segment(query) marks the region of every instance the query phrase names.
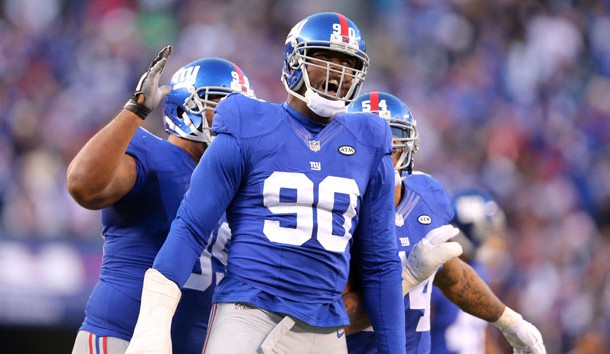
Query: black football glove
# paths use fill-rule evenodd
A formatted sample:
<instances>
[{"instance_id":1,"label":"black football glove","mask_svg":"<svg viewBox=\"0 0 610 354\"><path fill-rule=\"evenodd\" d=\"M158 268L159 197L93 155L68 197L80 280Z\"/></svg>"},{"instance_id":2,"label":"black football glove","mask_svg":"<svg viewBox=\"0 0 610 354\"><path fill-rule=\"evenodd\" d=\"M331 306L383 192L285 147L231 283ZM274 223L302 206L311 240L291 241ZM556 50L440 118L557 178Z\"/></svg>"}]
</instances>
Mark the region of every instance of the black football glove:
<instances>
[{"instance_id":1,"label":"black football glove","mask_svg":"<svg viewBox=\"0 0 610 354\"><path fill-rule=\"evenodd\" d=\"M123 108L134 113L144 120L151 111L152 111L171 90L171 86L158 86L161 74L166 64L171 51L171 46L165 46L159 53L150 65L148 69L141 77L135 91L130 99L126 103Z\"/></svg>"}]
</instances>

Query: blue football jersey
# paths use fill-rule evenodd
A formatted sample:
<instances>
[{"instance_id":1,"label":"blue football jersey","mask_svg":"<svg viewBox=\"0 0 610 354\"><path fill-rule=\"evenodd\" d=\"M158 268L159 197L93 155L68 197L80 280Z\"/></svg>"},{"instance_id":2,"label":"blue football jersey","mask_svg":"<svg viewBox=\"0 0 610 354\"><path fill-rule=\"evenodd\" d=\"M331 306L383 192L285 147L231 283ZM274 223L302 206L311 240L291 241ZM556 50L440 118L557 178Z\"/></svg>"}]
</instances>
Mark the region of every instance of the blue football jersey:
<instances>
[{"instance_id":1,"label":"blue football jersey","mask_svg":"<svg viewBox=\"0 0 610 354\"><path fill-rule=\"evenodd\" d=\"M433 313L431 326L432 346L431 354L483 354L486 352L485 343L485 334L488 323L483 320L462 311L453 303L448 299L437 289L435 289L432 296L432 309ZM484 267L481 263L475 262L469 263L484 281L487 277Z\"/></svg>"},{"instance_id":2,"label":"blue football jersey","mask_svg":"<svg viewBox=\"0 0 610 354\"><path fill-rule=\"evenodd\" d=\"M213 126L216 137L196 169L191 183L166 242L155 261L155 268L180 285L184 283L188 263L206 244L212 220L225 209L232 232L231 247L226 275L217 288L214 302L245 302L266 310L288 314L313 326L330 327L346 325L348 321L341 295L348 278L352 242L356 239L361 246L358 254L364 269L362 277L368 280L373 323L381 323L381 318L396 319L396 327L387 324L381 343L392 351L401 340L396 334L404 328L392 307L400 303L400 261L397 255L393 224L391 141L390 128L384 120L373 114L339 114L327 125L316 123L301 115L287 104L274 104L232 94L217 105Z\"/></svg>"},{"instance_id":3,"label":"blue football jersey","mask_svg":"<svg viewBox=\"0 0 610 354\"><path fill-rule=\"evenodd\" d=\"M137 179L133 188L123 199L101 211L104 251L99 280L88 301L85 312L86 316L81 328L100 336L109 336L130 340L138 317L144 272L151 267L158 251L165 240L171 224L184 194L190 183L190 177L195 167L195 163L186 151L139 128L126 150L136 161ZM224 273L226 262L226 245L230 234L226 223L220 220L211 233L209 246L200 256L200 261L191 263L189 278L172 324L173 353L201 353L205 336L213 292L219 273Z\"/></svg>"},{"instance_id":4,"label":"blue football jersey","mask_svg":"<svg viewBox=\"0 0 610 354\"><path fill-rule=\"evenodd\" d=\"M400 202L396 208L395 216L396 238L400 257L404 265L413 246L422 239L433 229L449 223L452 219L453 213L448 193L441 183L429 175L417 171L402 180L404 192ZM430 306L434 275L424 281L410 291L404 298L406 347L406 354L430 354ZM370 354L377 353L376 348L372 347L370 338L376 336L374 332L366 331L347 336L349 354Z\"/></svg>"}]
</instances>

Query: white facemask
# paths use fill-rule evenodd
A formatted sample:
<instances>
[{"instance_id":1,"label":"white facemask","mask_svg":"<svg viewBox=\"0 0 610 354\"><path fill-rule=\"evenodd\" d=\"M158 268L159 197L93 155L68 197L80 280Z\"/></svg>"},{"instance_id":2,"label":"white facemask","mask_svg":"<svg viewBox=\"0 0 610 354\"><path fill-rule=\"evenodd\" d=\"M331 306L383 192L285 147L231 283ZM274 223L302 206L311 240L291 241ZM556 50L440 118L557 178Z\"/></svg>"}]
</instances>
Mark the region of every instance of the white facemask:
<instances>
[{"instance_id":1,"label":"white facemask","mask_svg":"<svg viewBox=\"0 0 610 354\"><path fill-rule=\"evenodd\" d=\"M344 101L337 100L337 101L332 100L328 99L322 97L318 94L309 89L307 89L304 96L305 96L308 108L316 114L322 117L331 117L337 114L345 112L346 106Z\"/></svg>"}]
</instances>

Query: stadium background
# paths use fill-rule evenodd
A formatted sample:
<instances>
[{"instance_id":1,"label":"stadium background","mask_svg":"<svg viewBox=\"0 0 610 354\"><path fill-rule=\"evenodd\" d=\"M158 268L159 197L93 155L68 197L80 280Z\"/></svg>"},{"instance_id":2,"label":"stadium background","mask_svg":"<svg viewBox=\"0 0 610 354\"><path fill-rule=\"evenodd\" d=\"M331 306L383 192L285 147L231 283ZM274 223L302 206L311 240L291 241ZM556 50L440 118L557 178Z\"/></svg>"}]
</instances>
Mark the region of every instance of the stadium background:
<instances>
[{"instance_id":1,"label":"stadium background","mask_svg":"<svg viewBox=\"0 0 610 354\"><path fill-rule=\"evenodd\" d=\"M461 0L349 0L235 0L231 1L177 0L3 0L0 7L0 353L68 353L83 313L83 307L96 277L102 253L98 212L81 209L67 194L65 184L66 165L89 137L114 116L132 91L141 72L161 47L168 43L175 46L163 79L182 65L201 56L220 56L235 61L247 72L259 98L281 103L286 95L280 81L282 44L292 24L311 13L330 10L342 12L359 24L365 36L372 65L364 90L388 90L406 101L418 121L423 145L415 167L437 177L450 189L477 186L492 191L507 214L510 228L504 243L499 244L492 256L492 288L508 303L541 328L549 353L608 353L610 309L610 61L610 6L607 1ZM145 127L165 138L159 109L146 120Z\"/></svg>"}]
</instances>

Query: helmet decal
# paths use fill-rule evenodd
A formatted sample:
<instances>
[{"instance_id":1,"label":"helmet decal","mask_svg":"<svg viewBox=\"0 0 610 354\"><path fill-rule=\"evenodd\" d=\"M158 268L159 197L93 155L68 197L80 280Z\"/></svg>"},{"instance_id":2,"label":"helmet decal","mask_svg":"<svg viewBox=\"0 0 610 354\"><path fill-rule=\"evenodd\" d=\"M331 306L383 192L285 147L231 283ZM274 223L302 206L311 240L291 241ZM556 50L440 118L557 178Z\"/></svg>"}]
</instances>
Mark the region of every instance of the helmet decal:
<instances>
[{"instance_id":1,"label":"helmet decal","mask_svg":"<svg viewBox=\"0 0 610 354\"><path fill-rule=\"evenodd\" d=\"M331 48L339 46L344 47L351 49L355 52L359 49L358 41L361 40L361 37L357 37L356 31L353 27L349 27L348 21L346 17L341 14L337 14L340 22L332 24L333 31L330 38Z\"/></svg>"},{"instance_id":2,"label":"helmet decal","mask_svg":"<svg viewBox=\"0 0 610 354\"><path fill-rule=\"evenodd\" d=\"M201 66L199 64L194 66L184 67L179 69L172 77L173 78L169 81L174 83L172 87L172 90L183 88L188 88L195 85L196 79Z\"/></svg>"},{"instance_id":3,"label":"helmet decal","mask_svg":"<svg viewBox=\"0 0 610 354\"><path fill-rule=\"evenodd\" d=\"M236 92L247 93L249 89L249 82L248 78L244 75L243 71L237 65L233 63L234 70L235 70L232 74L235 80L232 83L231 88Z\"/></svg>"}]
</instances>

